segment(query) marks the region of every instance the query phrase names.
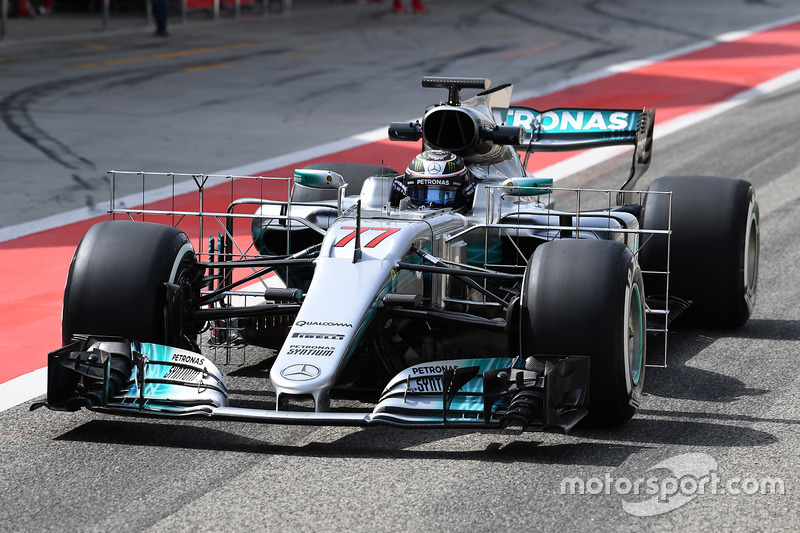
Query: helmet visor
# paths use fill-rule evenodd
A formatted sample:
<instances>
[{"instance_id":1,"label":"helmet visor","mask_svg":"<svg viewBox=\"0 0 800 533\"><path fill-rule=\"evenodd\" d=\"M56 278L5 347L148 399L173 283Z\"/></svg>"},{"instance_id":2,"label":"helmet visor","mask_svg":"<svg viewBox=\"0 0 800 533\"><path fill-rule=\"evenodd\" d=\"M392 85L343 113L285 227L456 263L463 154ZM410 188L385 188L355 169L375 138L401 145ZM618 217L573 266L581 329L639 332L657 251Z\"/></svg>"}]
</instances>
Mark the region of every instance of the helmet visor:
<instances>
[{"instance_id":1,"label":"helmet visor","mask_svg":"<svg viewBox=\"0 0 800 533\"><path fill-rule=\"evenodd\" d=\"M419 206L444 207L452 207L460 204L459 201L463 199L463 191L457 187L432 187L421 185L418 185L407 188L407 194L410 198L412 203Z\"/></svg>"}]
</instances>

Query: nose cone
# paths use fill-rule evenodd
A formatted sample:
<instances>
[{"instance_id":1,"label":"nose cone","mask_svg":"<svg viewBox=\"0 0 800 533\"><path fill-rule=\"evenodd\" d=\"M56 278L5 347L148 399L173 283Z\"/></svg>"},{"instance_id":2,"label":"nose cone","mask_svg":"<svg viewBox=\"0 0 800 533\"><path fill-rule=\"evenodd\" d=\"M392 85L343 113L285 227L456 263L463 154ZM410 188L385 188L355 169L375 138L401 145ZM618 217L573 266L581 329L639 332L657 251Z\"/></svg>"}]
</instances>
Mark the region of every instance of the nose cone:
<instances>
[{"instance_id":1,"label":"nose cone","mask_svg":"<svg viewBox=\"0 0 800 533\"><path fill-rule=\"evenodd\" d=\"M326 375L335 369L324 369L320 366L309 362L297 362L288 365L280 364L273 367L270 373L270 378L276 391L297 394L309 393L322 387L329 386L332 376Z\"/></svg>"}]
</instances>

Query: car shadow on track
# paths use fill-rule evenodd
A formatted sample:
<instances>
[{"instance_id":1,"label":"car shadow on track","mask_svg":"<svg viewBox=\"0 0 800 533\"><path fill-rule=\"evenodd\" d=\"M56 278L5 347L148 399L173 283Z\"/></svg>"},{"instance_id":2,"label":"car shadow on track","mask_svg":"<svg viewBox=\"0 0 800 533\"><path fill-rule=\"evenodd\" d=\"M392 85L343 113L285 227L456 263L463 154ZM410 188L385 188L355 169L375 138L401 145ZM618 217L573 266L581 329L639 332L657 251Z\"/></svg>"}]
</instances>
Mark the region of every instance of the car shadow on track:
<instances>
[{"instance_id":1,"label":"car shadow on track","mask_svg":"<svg viewBox=\"0 0 800 533\"><path fill-rule=\"evenodd\" d=\"M717 341L740 339L792 341L800 340L800 322L785 320L751 319L744 327L734 330L675 329L670 334L667 367L648 369L645 394L657 398L657 402L646 402L633 419L625 425L611 430L596 430L579 427L572 435L594 440L610 440L640 444L737 447L766 446L776 443L779 439L770 433L750 427L754 424L800 425L800 420L788 418L769 418L737 413L723 412L729 408L721 407L722 412L682 411L683 401L729 404L750 397L770 395L770 390L751 387L743 380L729 375L736 366L752 368L752 354L738 353L723 354L731 363L726 374L688 365L690 361ZM675 404L678 409L670 409Z\"/></svg>"},{"instance_id":2,"label":"car shadow on track","mask_svg":"<svg viewBox=\"0 0 800 533\"><path fill-rule=\"evenodd\" d=\"M466 460L507 463L543 463L550 464L618 466L643 447L635 444L590 443L582 441L547 443L547 435L542 439L531 439L532 433L517 437L496 433L478 433L461 430L419 430L382 427L357 429L332 442L309 442L303 445L273 444L263 440L211 427L203 423L167 423L160 421L135 421L111 419L89 421L57 437L57 441L82 442L120 446L141 446L272 455L299 456L326 458L374 458L448 460Z\"/></svg>"},{"instance_id":3,"label":"car shadow on track","mask_svg":"<svg viewBox=\"0 0 800 533\"><path fill-rule=\"evenodd\" d=\"M649 368L644 392L658 397L721 403L732 402L748 396L757 396L768 394L769 390L749 387L741 380L725 374L687 365L690 360L717 341L726 338L756 339L767 340L772 339L783 340L800 339L800 324L794 321L766 320L750 320L744 327L733 331L680 329L671 331L670 336L666 368ZM731 354L736 358L746 354Z\"/></svg>"},{"instance_id":4,"label":"car shadow on track","mask_svg":"<svg viewBox=\"0 0 800 533\"><path fill-rule=\"evenodd\" d=\"M93 420L62 435L56 440L138 446L161 447L272 455L342 458L378 458L445 460L472 460L486 462L606 466L613 467L622 464L630 456L654 445L674 444L692 446L767 446L777 442L777 438L767 432L723 424L673 420L635 419L625 426L609 430L578 429L569 437L529 434L517 438L499 433L472 433L454 430L415 430L381 427L355 430L332 442L310 442L302 445L276 444L199 424L173 425L161 422L105 420Z\"/></svg>"},{"instance_id":5,"label":"car shadow on track","mask_svg":"<svg viewBox=\"0 0 800 533\"><path fill-rule=\"evenodd\" d=\"M596 429L579 426L568 436L528 433L517 436L497 432L443 429L420 430L385 427L347 429L344 435L330 442L308 442L296 445L271 443L266 440L278 432L280 441L291 439L294 432L307 432L294 425L283 434L276 425L262 432L242 429L251 425L235 423L222 429L222 423L186 421L98 419L90 421L59 436L56 440L139 446L178 448L278 455L341 458L391 458L473 460L478 461L610 466L621 465L631 454L659 445L745 447L772 445L779 440L773 434L747 426L758 423L800 424L797 420L773 420L739 414L688 412L663 409L646 405L637 416L623 426L607 429ZM764 395L771 391L749 387L743 381L727 375L689 366L687 362L721 338L742 338L800 340L800 325L789 321L751 320L748 325L736 331L678 330L672 334L667 368L651 370L645 392L666 401L687 400L726 403L748 396ZM253 437L254 432L265 437Z\"/></svg>"},{"instance_id":6,"label":"car shadow on track","mask_svg":"<svg viewBox=\"0 0 800 533\"><path fill-rule=\"evenodd\" d=\"M594 440L612 440L616 442L628 442L642 446L659 445L738 447L769 446L780 440L770 433L764 431L737 425L685 420L642 418L647 415L680 417L680 413L650 410L641 410L638 415L624 426L611 430L578 429L571 434L574 436ZM692 417L705 418L704 413L697 415L692 413ZM722 417L718 415L707 415L717 419Z\"/></svg>"}]
</instances>

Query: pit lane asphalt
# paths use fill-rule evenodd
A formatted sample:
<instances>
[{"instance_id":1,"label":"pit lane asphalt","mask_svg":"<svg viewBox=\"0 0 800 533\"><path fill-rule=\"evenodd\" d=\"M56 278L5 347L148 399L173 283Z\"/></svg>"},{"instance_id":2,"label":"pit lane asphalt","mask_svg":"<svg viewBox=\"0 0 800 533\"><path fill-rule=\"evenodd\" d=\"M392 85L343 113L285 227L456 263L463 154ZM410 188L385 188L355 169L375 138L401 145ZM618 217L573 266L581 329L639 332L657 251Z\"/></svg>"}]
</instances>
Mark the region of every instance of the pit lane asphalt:
<instances>
[{"instance_id":1,"label":"pit lane asphalt","mask_svg":"<svg viewBox=\"0 0 800 533\"><path fill-rule=\"evenodd\" d=\"M761 210L762 255L757 310L747 326L731 333L706 330L673 332L667 369L648 369L646 402L635 420L616 430L580 430L569 436L532 434L509 436L493 433L273 426L195 422L172 423L75 413L28 412L26 404L0 414L0 521L8 531L141 531L247 529L308 531L335 530L562 530L798 530L798 427L800 420L796 366L800 336L797 286L799 185L797 127L800 89L796 84L657 142L652 166L643 181L667 174L711 174L743 177L755 183ZM658 463L687 453L707 454L717 461L720 478L783 479L785 495L703 494L675 510L652 518L631 516L622 509L623 501L636 499L630 494L561 495L560 484L566 478L632 480L649 475ZM781 9L760 4L737 5L738 20L682 16L673 2L654 21L668 28L670 12L681 24L660 43L668 48L689 43L698 36L749 26L757 12L767 21ZM353 120L349 133L385 126L387 110L362 119L345 116L350 106L325 99L324 118L328 127ZM569 179L564 184L617 185L629 161L623 156ZM418 77L410 85L382 102L403 117L420 114ZM222 159L199 154L219 169L259 159L217 137ZM639 57L636 49L585 64L578 60L573 73L590 72L601 64ZM579 21L579 11L564 6L537 13L545 21ZM617 9L632 19L639 4L592 4L588 7ZM582 57L598 46L595 41L568 44ZM469 76L482 64L481 58L458 58ZM233 112L230 121L248 128L257 121ZM486 65L497 83L508 79L497 65ZM173 164L169 153L152 155L153 163ZM265 117L256 130L261 144L269 124ZM236 384L241 390L256 385L252 375ZM164 138L168 150L182 150L172 143L186 137ZM38 157L42 174L53 164ZM316 143L331 139L315 131ZM644 33L638 39L657 48ZM31 181L28 194L41 193ZM502 9L514 8L515 2L503 2ZM533 38L526 46L542 45ZM365 94L355 87L355 99ZM289 109L274 111L291 116Z\"/></svg>"}]
</instances>

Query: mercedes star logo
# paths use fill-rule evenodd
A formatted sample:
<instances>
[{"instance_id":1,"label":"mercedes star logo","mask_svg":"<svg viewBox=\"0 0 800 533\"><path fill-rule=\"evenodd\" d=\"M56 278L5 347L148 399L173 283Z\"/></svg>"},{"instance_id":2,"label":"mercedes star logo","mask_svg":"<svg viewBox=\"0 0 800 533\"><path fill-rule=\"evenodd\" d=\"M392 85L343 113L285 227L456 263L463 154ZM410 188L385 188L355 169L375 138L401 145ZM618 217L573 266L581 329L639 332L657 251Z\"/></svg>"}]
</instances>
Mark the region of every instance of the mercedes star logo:
<instances>
[{"instance_id":1,"label":"mercedes star logo","mask_svg":"<svg viewBox=\"0 0 800 533\"><path fill-rule=\"evenodd\" d=\"M431 174L438 174L441 172L442 168L440 164L438 163L433 163L428 166L428 173Z\"/></svg>"},{"instance_id":2,"label":"mercedes star logo","mask_svg":"<svg viewBox=\"0 0 800 533\"><path fill-rule=\"evenodd\" d=\"M320 375L320 369L314 365L308 364L295 364L284 368L281 372L281 376L289 380L296 381L305 381L313 379Z\"/></svg>"}]
</instances>

